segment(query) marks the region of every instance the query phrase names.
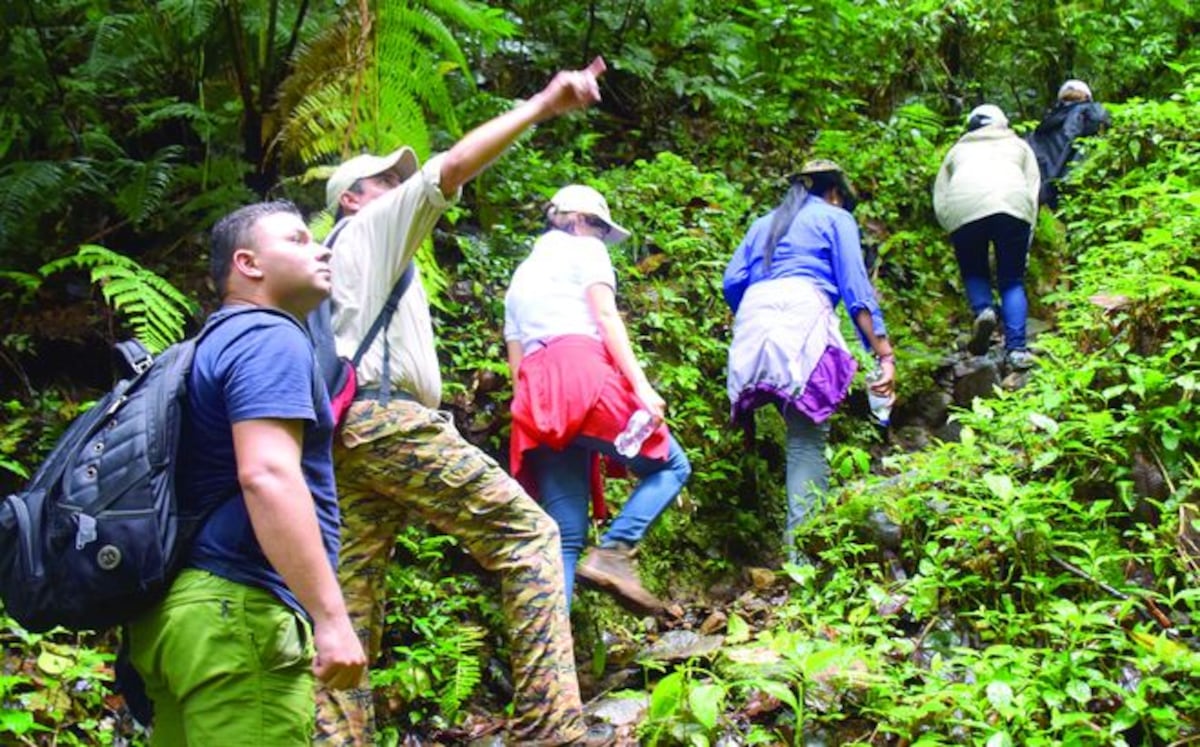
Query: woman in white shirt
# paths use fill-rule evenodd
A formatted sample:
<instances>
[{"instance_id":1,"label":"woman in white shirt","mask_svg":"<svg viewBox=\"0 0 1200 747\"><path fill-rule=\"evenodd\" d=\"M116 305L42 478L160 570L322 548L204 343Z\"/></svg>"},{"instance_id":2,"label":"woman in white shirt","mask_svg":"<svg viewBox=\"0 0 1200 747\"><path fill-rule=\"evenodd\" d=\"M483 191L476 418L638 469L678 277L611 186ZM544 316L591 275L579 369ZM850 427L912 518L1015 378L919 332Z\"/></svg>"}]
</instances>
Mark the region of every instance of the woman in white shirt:
<instances>
[{"instance_id":1,"label":"woman in white shirt","mask_svg":"<svg viewBox=\"0 0 1200 747\"><path fill-rule=\"evenodd\" d=\"M599 520L605 512L600 494L599 459L627 468L639 479L635 489L600 541L579 563L578 575L615 595L616 599L639 613L661 611L663 603L643 588L632 565L632 553L651 525L683 488L691 469L686 456L665 425L665 402L650 384L637 361L615 302L615 276L606 245L623 241L630 233L613 221L604 197L590 187L570 184L554 195L547 211L548 230L536 240L529 256L518 266L506 295L505 337L515 390L512 410L511 469L560 526L567 595L571 599L576 563L587 541L589 496ZM633 437L626 456L614 444L637 415L648 422Z\"/></svg>"}]
</instances>

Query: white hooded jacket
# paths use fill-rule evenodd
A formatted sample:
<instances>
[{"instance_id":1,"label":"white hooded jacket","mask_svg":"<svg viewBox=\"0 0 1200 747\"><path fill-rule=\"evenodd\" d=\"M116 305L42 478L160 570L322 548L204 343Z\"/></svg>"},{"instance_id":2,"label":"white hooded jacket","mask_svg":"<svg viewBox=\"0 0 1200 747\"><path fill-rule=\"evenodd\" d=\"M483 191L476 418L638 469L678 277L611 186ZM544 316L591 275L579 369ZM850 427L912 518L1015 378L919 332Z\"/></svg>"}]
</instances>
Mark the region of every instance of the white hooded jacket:
<instances>
[{"instance_id":1,"label":"white hooded jacket","mask_svg":"<svg viewBox=\"0 0 1200 747\"><path fill-rule=\"evenodd\" d=\"M995 214L1008 214L1033 225L1036 217L1040 177L1035 154L1027 143L1003 124L991 124L967 133L948 151L937 176L933 196L934 209L939 222L946 231L952 232L970 222Z\"/></svg>"}]
</instances>

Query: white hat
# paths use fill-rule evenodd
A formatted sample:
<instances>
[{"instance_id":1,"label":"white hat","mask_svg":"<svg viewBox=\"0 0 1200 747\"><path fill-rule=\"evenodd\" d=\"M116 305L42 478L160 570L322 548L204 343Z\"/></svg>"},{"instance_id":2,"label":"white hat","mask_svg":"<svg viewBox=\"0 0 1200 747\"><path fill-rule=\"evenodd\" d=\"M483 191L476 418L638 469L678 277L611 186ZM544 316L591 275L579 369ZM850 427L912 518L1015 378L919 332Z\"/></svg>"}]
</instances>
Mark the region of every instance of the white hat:
<instances>
[{"instance_id":1,"label":"white hat","mask_svg":"<svg viewBox=\"0 0 1200 747\"><path fill-rule=\"evenodd\" d=\"M405 146L385 156L378 156L367 154L357 156L343 162L332 174L327 181L326 190L327 207L331 213L336 213L341 195L360 179L375 176L388 171L395 171L403 182L418 170L419 164L415 152L410 148Z\"/></svg>"},{"instance_id":2,"label":"white hat","mask_svg":"<svg viewBox=\"0 0 1200 747\"><path fill-rule=\"evenodd\" d=\"M993 125L1008 126L1008 119L1002 110L997 106L990 104L984 104L974 108L968 116L967 121L968 130L973 130L984 126Z\"/></svg>"},{"instance_id":3,"label":"white hat","mask_svg":"<svg viewBox=\"0 0 1200 747\"><path fill-rule=\"evenodd\" d=\"M613 221L605 198L596 190L588 186L573 184L562 188L550 199L550 209L559 213L577 212L597 217L604 221L610 228L602 239L609 244L616 244L626 239L631 235L629 231Z\"/></svg>"},{"instance_id":4,"label":"white hat","mask_svg":"<svg viewBox=\"0 0 1200 747\"><path fill-rule=\"evenodd\" d=\"M1069 79L1063 83L1058 92L1057 97L1058 101L1063 101L1066 96L1072 92L1083 94L1087 101L1091 101L1093 97L1090 88L1084 81L1076 79Z\"/></svg>"}]
</instances>

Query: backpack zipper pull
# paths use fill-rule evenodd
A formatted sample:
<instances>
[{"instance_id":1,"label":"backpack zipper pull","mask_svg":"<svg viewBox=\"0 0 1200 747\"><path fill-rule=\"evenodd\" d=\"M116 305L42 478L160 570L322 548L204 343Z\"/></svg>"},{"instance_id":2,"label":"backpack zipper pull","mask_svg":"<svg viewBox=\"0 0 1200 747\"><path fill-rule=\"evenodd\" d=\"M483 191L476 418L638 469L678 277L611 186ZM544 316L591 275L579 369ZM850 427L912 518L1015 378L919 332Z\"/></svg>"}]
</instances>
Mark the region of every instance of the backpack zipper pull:
<instances>
[{"instance_id":1,"label":"backpack zipper pull","mask_svg":"<svg viewBox=\"0 0 1200 747\"><path fill-rule=\"evenodd\" d=\"M90 543L97 539L96 525L97 525L96 519L90 515L82 512L77 514L78 528L75 541L75 550L82 550Z\"/></svg>"}]
</instances>

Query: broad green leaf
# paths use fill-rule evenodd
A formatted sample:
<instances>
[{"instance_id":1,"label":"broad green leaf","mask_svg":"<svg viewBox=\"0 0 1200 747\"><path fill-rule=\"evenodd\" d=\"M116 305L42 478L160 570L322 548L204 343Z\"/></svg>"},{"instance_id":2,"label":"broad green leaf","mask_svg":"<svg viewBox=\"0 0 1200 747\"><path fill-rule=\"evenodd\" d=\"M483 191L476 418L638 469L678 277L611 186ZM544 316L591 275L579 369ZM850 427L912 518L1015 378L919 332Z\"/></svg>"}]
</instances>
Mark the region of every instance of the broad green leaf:
<instances>
[{"instance_id":1,"label":"broad green leaf","mask_svg":"<svg viewBox=\"0 0 1200 747\"><path fill-rule=\"evenodd\" d=\"M986 742L986 747L1012 747L1013 743L1011 736L1005 731L1000 731L993 734Z\"/></svg>"},{"instance_id":2,"label":"broad green leaf","mask_svg":"<svg viewBox=\"0 0 1200 747\"><path fill-rule=\"evenodd\" d=\"M1086 704L1091 700L1092 694L1091 688L1087 683L1080 680L1073 680L1068 682L1065 688L1066 693L1074 700L1081 704Z\"/></svg>"},{"instance_id":3,"label":"broad green leaf","mask_svg":"<svg viewBox=\"0 0 1200 747\"><path fill-rule=\"evenodd\" d=\"M679 672L673 672L662 679L655 687L651 695L650 714L651 719L666 719L677 713L682 699L683 673Z\"/></svg>"},{"instance_id":4,"label":"broad green leaf","mask_svg":"<svg viewBox=\"0 0 1200 747\"><path fill-rule=\"evenodd\" d=\"M722 686L714 684L703 684L691 689L688 695L689 707L696 720L709 731L715 729L720 715L725 695L725 691Z\"/></svg>"},{"instance_id":5,"label":"broad green leaf","mask_svg":"<svg viewBox=\"0 0 1200 747\"><path fill-rule=\"evenodd\" d=\"M1012 499L1015 492L1015 487L1010 477L1006 475L993 473L988 473L983 476L983 480L992 494L1001 500L1006 502Z\"/></svg>"},{"instance_id":6,"label":"broad green leaf","mask_svg":"<svg viewBox=\"0 0 1200 747\"><path fill-rule=\"evenodd\" d=\"M1013 693L1011 686L1004 682L996 681L989 683L986 689L987 700L997 709L1005 709L1012 705Z\"/></svg>"}]
</instances>

